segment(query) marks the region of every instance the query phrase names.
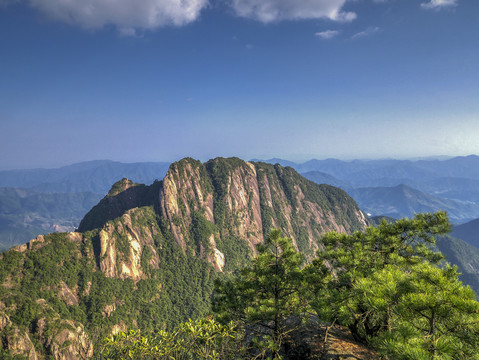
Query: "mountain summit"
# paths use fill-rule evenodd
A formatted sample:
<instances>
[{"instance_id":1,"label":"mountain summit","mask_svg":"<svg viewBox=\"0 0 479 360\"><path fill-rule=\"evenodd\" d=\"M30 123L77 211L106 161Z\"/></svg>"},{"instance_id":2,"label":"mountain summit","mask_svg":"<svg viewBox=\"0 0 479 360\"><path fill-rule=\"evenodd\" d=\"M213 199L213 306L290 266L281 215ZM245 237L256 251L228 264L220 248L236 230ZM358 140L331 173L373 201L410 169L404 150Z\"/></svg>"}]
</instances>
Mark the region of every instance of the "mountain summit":
<instances>
[{"instance_id":1,"label":"mountain summit","mask_svg":"<svg viewBox=\"0 0 479 360\"><path fill-rule=\"evenodd\" d=\"M83 232L103 227L108 221L118 218L128 212L135 213L137 208L151 206L159 218L164 222L176 241L183 249L190 248L196 252L207 245L216 250L218 243L222 243L241 240L251 251L255 250L255 244L263 241L263 236L272 228L280 228L286 236L291 237L296 248L305 253L313 251L318 247L315 240L328 231L350 232L364 228L367 224L366 218L356 204L343 190L327 185L318 185L305 179L291 168L263 163L246 162L237 158L217 158L203 163L188 157L171 165L164 179L149 186L134 184L126 178L117 182L107 196L85 216L79 226L78 231ZM198 227L208 229L208 239L200 239Z\"/></svg>"},{"instance_id":2,"label":"mountain summit","mask_svg":"<svg viewBox=\"0 0 479 360\"><path fill-rule=\"evenodd\" d=\"M76 232L41 236L25 245L16 247L0 256L0 337L5 345L5 354L28 356L32 358L51 355L57 358L90 358L97 353L103 338L119 331L134 328L150 331L172 326L187 319L202 316L208 312L214 280L234 271L246 263L255 252L255 244L264 242L264 236L273 228L279 228L287 236L292 238L294 246L308 256L321 247L320 238L326 232L332 230L349 233L365 228L368 220L356 204L343 190L327 185L318 185L304 178L291 168L263 163L245 162L237 158L217 158L204 163L188 158L172 163L164 179L147 186L123 179L113 185L109 193L85 216Z\"/></svg>"}]
</instances>

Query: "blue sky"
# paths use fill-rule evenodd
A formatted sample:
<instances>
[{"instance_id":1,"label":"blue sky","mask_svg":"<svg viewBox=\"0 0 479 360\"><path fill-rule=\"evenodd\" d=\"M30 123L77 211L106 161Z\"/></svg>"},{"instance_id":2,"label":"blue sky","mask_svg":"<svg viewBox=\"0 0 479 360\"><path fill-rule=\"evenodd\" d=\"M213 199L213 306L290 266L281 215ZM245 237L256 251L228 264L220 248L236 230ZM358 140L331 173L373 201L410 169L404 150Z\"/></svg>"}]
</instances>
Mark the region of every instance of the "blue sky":
<instances>
[{"instance_id":1,"label":"blue sky","mask_svg":"<svg viewBox=\"0 0 479 360\"><path fill-rule=\"evenodd\" d=\"M238 156L245 159L279 157L297 161L309 159L334 157L344 159L479 154L479 0L185 0L181 2L174 0L0 0L0 169L58 166L92 159L109 159L127 162L142 161L172 161L188 155L203 160L218 156Z\"/></svg>"}]
</instances>

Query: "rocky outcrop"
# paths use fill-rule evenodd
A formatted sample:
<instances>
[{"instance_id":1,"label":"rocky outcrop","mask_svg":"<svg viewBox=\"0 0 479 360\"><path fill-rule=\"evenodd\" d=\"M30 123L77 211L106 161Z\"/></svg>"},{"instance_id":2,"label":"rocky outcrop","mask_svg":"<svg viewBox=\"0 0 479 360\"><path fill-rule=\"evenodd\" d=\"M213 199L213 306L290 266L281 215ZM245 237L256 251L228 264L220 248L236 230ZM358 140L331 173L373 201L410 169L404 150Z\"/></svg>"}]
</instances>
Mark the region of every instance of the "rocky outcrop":
<instances>
[{"instance_id":1,"label":"rocky outcrop","mask_svg":"<svg viewBox=\"0 0 479 360\"><path fill-rule=\"evenodd\" d=\"M34 346L28 334L26 331L22 331L16 326L12 322L6 312L6 307L4 303L0 301L0 340L4 348L9 350L12 356L17 355L27 357L27 358L37 360L37 355Z\"/></svg>"},{"instance_id":2,"label":"rocky outcrop","mask_svg":"<svg viewBox=\"0 0 479 360\"><path fill-rule=\"evenodd\" d=\"M149 265L157 269L159 266L159 261L154 244L153 234L159 231L157 224L152 224L153 228L134 226L132 223L132 217L143 217L142 212L148 210L135 208L130 210L114 223L109 223L100 230L98 235L100 246L99 262L100 270L108 277L130 278L136 281L140 279L144 276L144 271L141 264L142 254L146 246L152 255L149 260Z\"/></svg>"},{"instance_id":3,"label":"rocky outcrop","mask_svg":"<svg viewBox=\"0 0 479 360\"><path fill-rule=\"evenodd\" d=\"M44 242L44 237L43 235L39 235L34 239L30 240L29 242L25 244L12 247L13 250L16 251L20 252L24 252L28 250L32 250L35 247L41 247Z\"/></svg>"},{"instance_id":4,"label":"rocky outcrop","mask_svg":"<svg viewBox=\"0 0 479 360\"><path fill-rule=\"evenodd\" d=\"M48 313L50 316L41 317L37 319L37 335L43 343L45 347L55 360L66 360L87 359L93 357L93 345L88 335L85 331L83 324L70 320L66 320L61 318L44 299L38 299L37 302L43 309L44 313Z\"/></svg>"},{"instance_id":5,"label":"rocky outcrop","mask_svg":"<svg viewBox=\"0 0 479 360\"><path fill-rule=\"evenodd\" d=\"M109 277L131 278L138 281L144 274L141 265L141 255L146 245L153 254L150 260L152 267L159 268L153 237L155 233L169 231L184 251L191 251L211 263L217 271L222 271L231 256L226 249L225 242L243 242L254 254L257 244L263 242L265 235L273 228L280 228L286 236L291 237L296 248L311 255L320 245L317 240L327 231L350 232L364 228L367 224L366 218L351 198L342 190L326 185L317 185L305 179L292 169L263 163L246 162L236 158L229 159L219 158L202 163L189 157L171 165L163 181L147 187L133 183L125 178L114 185L108 195L86 215L78 230L89 231L94 224L101 224L98 239L100 252L98 256L100 269ZM140 216L144 206L150 206L167 227L162 229L156 224L137 226L132 225L132 217ZM198 230L195 221L199 216L210 224L208 231Z\"/></svg>"},{"instance_id":6,"label":"rocky outcrop","mask_svg":"<svg viewBox=\"0 0 479 360\"><path fill-rule=\"evenodd\" d=\"M34 360L38 359L34 346L27 332L21 331L16 327L14 326L9 328L6 334L3 339L4 347L10 351L11 355L16 356L16 355L23 356L29 359Z\"/></svg>"},{"instance_id":7,"label":"rocky outcrop","mask_svg":"<svg viewBox=\"0 0 479 360\"><path fill-rule=\"evenodd\" d=\"M127 179L122 179L113 185L109 193L95 206L84 216L78 228L78 232L84 232L102 227L107 222L121 217L124 213L133 208L151 205L154 201L154 192L158 191L158 186L159 182L156 182L150 186L146 186L142 184L135 184Z\"/></svg>"},{"instance_id":8,"label":"rocky outcrop","mask_svg":"<svg viewBox=\"0 0 479 360\"><path fill-rule=\"evenodd\" d=\"M62 319L44 299L39 299L35 302L42 308L44 313L50 316L41 316L35 320L36 328L35 336L42 342L48 353L52 355L55 360L66 360L87 359L93 357L93 345L82 324L69 320ZM12 323L9 317L6 313L7 309L3 303L0 303L0 336L4 349L8 349L12 356L18 355L34 360L43 358L42 352L38 353L31 339L32 334L27 330L22 330L22 328Z\"/></svg>"},{"instance_id":9,"label":"rocky outcrop","mask_svg":"<svg viewBox=\"0 0 479 360\"><path fill-rule=\"evenodd\" d=\"M211 263L217 268L222 268L219 264L228 261L228 255L221 253L217 246L218 241L229 241L233 238L244 240L254 253L256 243L261 243L271 228L279 228L288 236L292 238L296 248L302 251L311 252L318 248L317 240L327 231L349 232L364 228L367 224L366 218L351 198L342 190L324 185L317 185L304 179L292 169L261 163L249 163L236 158L230 159L216 158L204 164L188 158L172 164L160 187L159 200L159 208L162 216L167 220L176 240L181 247L185 249L191 241L192 214L199 211L209 222L217 225L217 231L211 243Z\"/></svg>"},{"instance_id":10,"label":"rocky outcrop","mask_svg":"<svg viewBox=\"0 0 479 360\"><path fill-rule=\"evenodd\" d=\"M77 294L69 288L67 284L63 281L61 283L60 297L66 304L70 306L74 305L78 305L79 303Z\"/></svg>"},{"instance_id":11,"label":"rocky outcrop","mask_svg":"<svg viewBox=\"0 0 479 360\"><path fill-rule=\"evenodd\" d=\"M87 359L93 357L93 345L85 331L83 325L77 324L70 320L62 320L60 325L62 328L59 332L45 339L45 343L46 347L53 356L55 360L66 360Z\"/></svg>"},{"instance_id":12,"label":"rocky outcrop","mask_svg":"<svg viewBox=\"0 0 479 360\"><path fill-rule=\"evenodd\" d=\"M201 170L203 165L199 162L190 159L172 164L164 179L160 190L159 197L160 210L163 217L168 220L169 224L177 242L184 249L186 249L187 243L187 234L181 229L182 225L186 230L190 227L192 219L192 212L202 209L208 221L214 223L213 208L213 196L208 178L202 178ZM203 187L201 181L202 180L206 183Z\"/></svg>"},{"instance_id":13,"label":"rocky outcrop","mask_svg":"<svg viewBox=\"0 0 479 360\"><path fill-rule=\"evenodd\" d=\"M84 217L77 232L40 236L26 244L15 248L7 255L0 255L0 262L5 261L7 271L0 272L0 284L4 289L0 304L0 337L11 353L35 359L50 353L54 359L87 359L93 357L93 344L117 331L152 323L158 328L165 327L170 316L176 321L193 315L202 317L209 307L214 281L222 272L231 273L247 262L272 228L279 228L285 236L291 237L296 248L308 256L321 246L321 235L328 231L350 232L364 228L367 220L354 201L342 190L326 185L317 185L305 179L291 168L232 159L217 158L204 163L187 158L171 165L163 181L148 186L131 183L127 178L117 182L107 196ZM21 327L13 323L14 316L27 319ZM44 254L54 257L55 261L45 261ZM34 343L43 350L35 354ZM100 322L105 325L101 330L95 327ZM55 281L49 278L50 272L55 274ZM21 287L28 282L28 291ZM77 319L86 319L83 324ZM33 290L31 299L29 289Z\"/></svg>"}]
</instances>

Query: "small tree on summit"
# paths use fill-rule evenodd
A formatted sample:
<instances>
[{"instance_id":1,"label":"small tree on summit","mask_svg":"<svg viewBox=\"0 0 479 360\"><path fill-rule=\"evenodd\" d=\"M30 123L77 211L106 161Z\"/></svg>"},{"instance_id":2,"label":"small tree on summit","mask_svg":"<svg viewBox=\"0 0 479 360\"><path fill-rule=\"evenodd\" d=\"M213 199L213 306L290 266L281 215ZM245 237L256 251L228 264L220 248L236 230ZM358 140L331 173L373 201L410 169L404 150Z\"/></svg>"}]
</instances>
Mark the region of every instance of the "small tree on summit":
<instances>
[{"instance_id":1,"label":"small tree on summit","mask_svg":"<svg viewBox=\"0 0 479 360\"><path fill-rule=\"evenodd\" d=\"M216 283L216 290L213 307L220 319L239 321L248 327L257 337L257 345L264 355L271 354L273 358L280 358L281 350L287 342L287 337L292 328L287 326L287 320L293 317L301 317L306 306L305 299L300 294L303 278L300 266L303 260L302 255L295 250L290 238L282 238L279 230L273 230L266 239L263 245L257 245L258 254L252 261L252 265L241 270L240 274L233 280Z\"/></svg>"}]
</instances>

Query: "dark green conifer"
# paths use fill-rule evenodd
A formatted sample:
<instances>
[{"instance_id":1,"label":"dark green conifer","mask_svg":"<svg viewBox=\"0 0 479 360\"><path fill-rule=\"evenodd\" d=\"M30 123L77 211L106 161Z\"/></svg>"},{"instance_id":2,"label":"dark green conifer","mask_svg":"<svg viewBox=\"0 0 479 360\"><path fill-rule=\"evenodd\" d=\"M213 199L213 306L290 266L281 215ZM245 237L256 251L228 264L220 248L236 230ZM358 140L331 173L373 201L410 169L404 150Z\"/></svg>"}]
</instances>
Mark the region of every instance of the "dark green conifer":
<instances>
[{"instance_id":1,"label":"dark green conifer","mask_svg":"<svg viewBox=\"0 0 479 360\"><path fill-rule=\"evenodd\" d=\"M292 328L288 322L293 319L298 320L302 315L306 306L305 299L300 293L303 277L300 267L303 261L302 255L294 249L291 239L287 238L282 238L279 230L273 230L266 239L264 245L257 245L258 255L252 260L252 265L241 270L240 274L233 280L222 282L217 282L214 309L220 318L227 320L235 320L247 326L256 337L258 347L266 354L270 354L274 358L280 358L281 351L287 340L288 335Z\"/></svg>"}]
</instances>

